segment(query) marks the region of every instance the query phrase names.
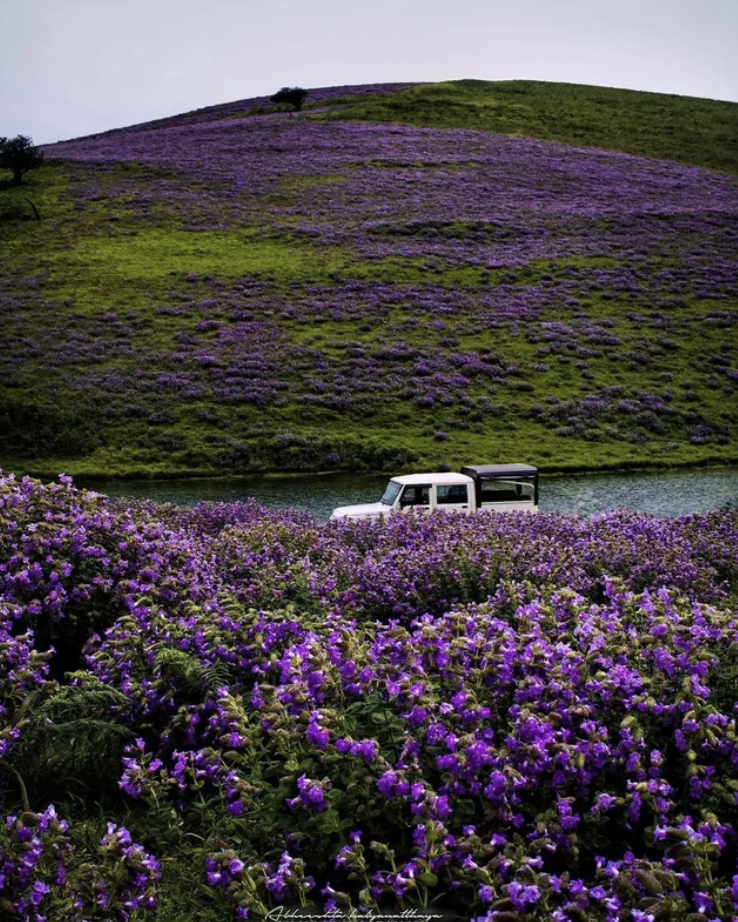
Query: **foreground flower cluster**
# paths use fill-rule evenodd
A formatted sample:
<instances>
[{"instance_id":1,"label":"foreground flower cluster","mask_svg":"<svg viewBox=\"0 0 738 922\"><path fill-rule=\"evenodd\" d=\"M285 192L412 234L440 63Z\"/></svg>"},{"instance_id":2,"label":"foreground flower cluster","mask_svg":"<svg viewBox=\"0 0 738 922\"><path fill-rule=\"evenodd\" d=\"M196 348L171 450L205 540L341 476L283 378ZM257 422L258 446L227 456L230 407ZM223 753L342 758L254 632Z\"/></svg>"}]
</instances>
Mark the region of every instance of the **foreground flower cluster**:
<instances>
[{"instance_id":1,"label":"foreground flower cluster","mask_svg":"<svg viewBox=\"0 0 738 922\"><path fill-rule=\"evenodd\" d=\"M127 829L109 823L93 861L82 861L68 834L69 824L57 817L55 808L51 805L41 814L26 811L19 817L10 815L4 818L4 827L0 832L0 892L2 909L13 918L21 918L30 922L45 922L50 918L75 922L87 922L91 912L102 918L120 919L124 922L156 909L155 886L160 877L160 864L138 844L133 842Z\"/></svg>"},{"instance_id":2,"label":"foreground flower cluster","mask_svg":"<svg viewBox=\"0 0 738 922\"><path fill-rule=\"evenodd\" d=\"M153 910L157 886L163 912L180 898L222 919L255 917L278 903L364 908L437 906L495 922L517 919L593 920L730 919L738 912L738 731L736 725L738 514L734 509L667 521L625 512L584 520L555 516L401 517L385 523L317 523L305 514L268 512L252 504L204 505L191 510L119 503L76 490L67 478L51 485L0 478L0 725L2 810L10 815L0 836L0 896L24 919L87 918L97 905L105 918L138 919ZM92 860L75 856L89 846L91 813L59 789L55 810L41 801L54 782L43 775L43 760L68 773L70 793L90 767L47 735L74 722L78 744L95 743L96 766L109 765L102 844Z\"/></svg>"}]
</instances>

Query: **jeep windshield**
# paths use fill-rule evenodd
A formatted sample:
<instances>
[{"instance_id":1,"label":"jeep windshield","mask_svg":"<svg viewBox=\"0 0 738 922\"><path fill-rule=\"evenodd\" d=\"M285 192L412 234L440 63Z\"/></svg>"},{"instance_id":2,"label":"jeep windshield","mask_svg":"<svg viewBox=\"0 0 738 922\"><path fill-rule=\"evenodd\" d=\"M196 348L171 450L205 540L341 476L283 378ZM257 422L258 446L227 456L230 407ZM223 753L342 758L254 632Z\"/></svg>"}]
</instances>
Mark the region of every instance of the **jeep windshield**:
<instances>
[{"instance_id":1,"label":"jeep windshield","mask_svg":"<svg viewBox=\"0 0 738 922\"><path fill-rule=\"evenodd\" d=\"M383 505L393 506L401 489L401 484L394 481L390 481L380 501Z\"/></svg>"}]
</instances>

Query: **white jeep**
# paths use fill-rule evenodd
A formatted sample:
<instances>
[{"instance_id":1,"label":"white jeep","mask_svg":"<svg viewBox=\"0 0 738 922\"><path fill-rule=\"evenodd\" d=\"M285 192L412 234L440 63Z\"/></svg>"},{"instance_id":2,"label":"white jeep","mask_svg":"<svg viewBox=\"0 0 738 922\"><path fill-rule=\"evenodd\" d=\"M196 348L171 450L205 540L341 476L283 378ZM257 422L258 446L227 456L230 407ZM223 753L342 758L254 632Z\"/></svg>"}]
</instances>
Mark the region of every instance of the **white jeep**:
<instances>
[{"instance_id":1,"label":"white jeep","mask_svg":"<svg viewBox=\"0 0 738 922\"><path fill-rule=\"evenodd\" d=\"M427 473L396 476L390 480L381 499L375 503L346 506L334 509L330 519L381 518L393 513L411 510L426 513L436 510L468 514L481 511L503 512L514 511L538 512L538 471L534 466L518 464L482 465L463 467L460 473Z\"/></svg>"}]
</instances>

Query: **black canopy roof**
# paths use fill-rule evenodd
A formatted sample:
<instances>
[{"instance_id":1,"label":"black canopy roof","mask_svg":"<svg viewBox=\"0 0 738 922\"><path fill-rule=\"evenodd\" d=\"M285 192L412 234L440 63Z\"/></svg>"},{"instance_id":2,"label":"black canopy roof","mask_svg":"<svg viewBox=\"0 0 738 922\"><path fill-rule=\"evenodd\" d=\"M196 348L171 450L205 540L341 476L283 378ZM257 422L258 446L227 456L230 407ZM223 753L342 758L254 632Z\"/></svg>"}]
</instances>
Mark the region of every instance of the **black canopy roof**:
<instances>
[{"instance_id":1,"label":"black canopy roof","mask_svg":"<svg viewBox=\"0 0 738 922\"><path fill-rule=\"evenodd\" d=\"M512 477L524 477L528 478L537 476L538 472L537 468L533 466L524 464L499 464L495 465L475 465L462 467L461 473L481 479L508 479Z\"/></svg>"}]
</instances>

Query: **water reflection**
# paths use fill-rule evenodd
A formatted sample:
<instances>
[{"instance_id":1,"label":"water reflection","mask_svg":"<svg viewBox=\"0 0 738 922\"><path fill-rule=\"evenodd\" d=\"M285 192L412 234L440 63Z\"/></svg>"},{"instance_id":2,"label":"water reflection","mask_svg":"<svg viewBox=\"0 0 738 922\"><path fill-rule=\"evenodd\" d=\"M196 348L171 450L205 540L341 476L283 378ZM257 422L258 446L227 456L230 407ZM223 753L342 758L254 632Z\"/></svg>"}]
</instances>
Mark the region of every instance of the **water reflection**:
<instances>
[{"instance_id":1,"label":"water reflection","mask_svg":"<svg viewBox=\"0 0 738 922\"><path fill-rule=\"evenodd\" d=\"M545 476L541 478L540 511L583 515L587 516L611 509L629 509L666 516L708 511L729 504L738 505L738 468L653 473L634 473ZM297 478L252 478L236 480L221 480L142 482L111 481L80 484L115 497L135 497L189 506L202 501L233 501L253 498L269 508L292 507L309 511L322 520L326 520L335 506L374 501L380 497L387 481L387 476L341 474L304 476Z\"/></svg>"}]
</instances>

